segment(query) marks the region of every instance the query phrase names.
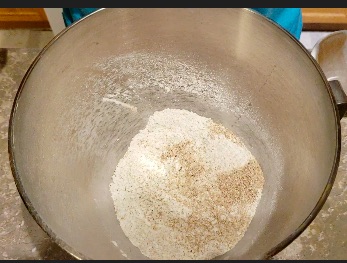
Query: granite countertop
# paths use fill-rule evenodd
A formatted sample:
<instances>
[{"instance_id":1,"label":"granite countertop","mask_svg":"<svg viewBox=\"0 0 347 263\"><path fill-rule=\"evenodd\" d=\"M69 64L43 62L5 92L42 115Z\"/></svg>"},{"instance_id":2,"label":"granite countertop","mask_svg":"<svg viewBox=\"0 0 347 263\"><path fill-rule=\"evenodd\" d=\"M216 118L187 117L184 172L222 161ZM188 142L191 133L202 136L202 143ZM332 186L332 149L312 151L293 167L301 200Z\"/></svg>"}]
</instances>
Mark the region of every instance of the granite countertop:
<instances>
[{"instance_id":1,"label":"granite countertop","mask_svg":"<svg viewBox=\"0 0 347 263\"><path fill-rule=\"evenodd\" d=\"M0 174L0 259L71 259L73 258L57 246L39 227L26 209L18 193L12 176L8 158L8 133L8 123L13 101L20 82L31 63L40 50L20 48L22 49L0 49ZM347 117L342 122L342 152L340 165L333 189L325 205L316 218L300 237L279 254L274 259L347 259L347 253L347 139Z\"/></svg>"}]
</instances>

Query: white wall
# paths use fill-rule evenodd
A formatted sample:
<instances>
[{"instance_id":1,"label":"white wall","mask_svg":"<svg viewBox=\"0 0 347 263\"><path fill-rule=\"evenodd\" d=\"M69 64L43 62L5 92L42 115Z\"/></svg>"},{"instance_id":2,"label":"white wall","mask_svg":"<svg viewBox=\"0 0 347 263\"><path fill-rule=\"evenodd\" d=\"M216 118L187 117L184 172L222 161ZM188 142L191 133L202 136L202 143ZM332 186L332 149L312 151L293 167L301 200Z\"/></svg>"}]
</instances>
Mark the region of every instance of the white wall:
<instances>
[{"instance_id":1,"label":"white wall","mask_svg":"<svg viewBox=\"0 0 347 263\"><path fill-rule=\"evenodd\" d=\"M56 35L62 30L65 29L65 26L62 14L62 8L44 8L44 10L46 14L50 25L55 36Z\"/></svg>"}]
</instances>

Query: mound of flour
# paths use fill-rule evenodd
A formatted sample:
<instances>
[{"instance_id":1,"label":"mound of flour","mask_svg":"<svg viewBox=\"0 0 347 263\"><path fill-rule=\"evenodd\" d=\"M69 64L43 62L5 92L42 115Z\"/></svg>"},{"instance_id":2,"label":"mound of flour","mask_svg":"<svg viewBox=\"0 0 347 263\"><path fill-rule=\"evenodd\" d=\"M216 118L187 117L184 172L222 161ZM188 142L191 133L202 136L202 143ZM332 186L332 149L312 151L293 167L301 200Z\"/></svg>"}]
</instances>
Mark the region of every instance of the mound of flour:
<instances>
[{"instance_id":1,"label":"mound of flour","mask_svg":"<svg viewBox=\"0 0 347 263\"><path fill-rule=\"evenodd\" d=\"M127 151L124 156L119 162L113 175L110 189L117 217L125 234L134 245L146 256L152 259L210 259L223 254L233 248L243 236L255 213L256 208L261 196L264 180L261 168L255 159L239 138L230 131L208 118L202 117L189 111L174 109L167 109L154 113L149 119L146 127L133 138Z\"/></svg>"}]
</instances>

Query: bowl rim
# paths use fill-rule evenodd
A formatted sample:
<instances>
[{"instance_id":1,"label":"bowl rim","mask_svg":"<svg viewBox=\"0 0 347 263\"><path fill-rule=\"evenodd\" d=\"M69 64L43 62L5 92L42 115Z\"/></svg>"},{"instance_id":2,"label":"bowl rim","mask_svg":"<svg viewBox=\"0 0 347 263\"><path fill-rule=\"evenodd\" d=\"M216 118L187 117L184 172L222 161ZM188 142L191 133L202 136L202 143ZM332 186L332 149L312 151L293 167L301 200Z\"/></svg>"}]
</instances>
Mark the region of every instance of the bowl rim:
<instances>
[{"instance_id":1,"label":"bowl rim","mask_svg":"<svg viewBox=\"0 0 347 263\"><path fill-rule=\"evenodd\" d=\"M10 165L16 186L23 202L31 215L45 233L57 244L64 250L76 259L83 260L92 259L79 252L62 240L44 221L38 213L27 195L20 176L18 172L15 158L14 131L14 121L18 106L19 100L30 74L47 50L61 37L69 30L90 17L99 12L104 12L105 8L101 8L84 17L67 27L55 36L38 54L26 72L20 84L13 103L10 116L8 132L8 149ZM266 21L284 33L296 43L301 50L306 54L320 75L325 84L333 108L335 120L336 138L336 144L334 160L332 168L326 185L322 193L315 206L303 222L297 227L295 231L263 255L261 259L269 259L281 251L295 240L310 224L315 218L325 203L331 191L337 172L339 165L341 149L341 124L335 99L328 81L318 63L307 49L291 34L273 21L255 11L248 8L239 8L258 17Z\"/></svg>"},{"instance_id":2,"label":"bowl rim","mask_svg":"<svg viewBox=\"0 0 347 263\"><path fill-rule=\"evenodd\" d=\"M347 29L342 29L344 30L339 30L329 33L325 36L318 40L313 47L310 53L315 60L319 63L318 59L318 55L320 47L323 43L331 38L333 38L339 35L341 35L345 36L346 39L347 37Z\"/></svg>"}]
</instances>

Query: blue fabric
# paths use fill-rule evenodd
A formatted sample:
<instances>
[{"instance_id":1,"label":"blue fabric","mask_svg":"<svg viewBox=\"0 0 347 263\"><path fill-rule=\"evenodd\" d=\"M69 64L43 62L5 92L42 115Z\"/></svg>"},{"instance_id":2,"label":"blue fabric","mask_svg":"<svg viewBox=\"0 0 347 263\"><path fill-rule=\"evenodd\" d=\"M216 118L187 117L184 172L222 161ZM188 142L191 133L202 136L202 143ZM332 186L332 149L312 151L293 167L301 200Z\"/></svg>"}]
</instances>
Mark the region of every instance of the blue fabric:
<instances>
[{"instance_id":1,"label":"blue fabric","mask_svg":"<svg viewBox=\"0 0 347 263\"><path fill-rule=\"evenodd\" d=\"M85 16L99 9L100 8L63 8L63 17L65 25L65 26L69 26L73 23L79 20Z\"/></svg>"},{"instance_id":2,"label":"blue fabric","mask_svg":"<svg viewBox=\"0 0 347 263\"><path fill-rule=\"evenodd\" d=\"M301 34L302 28L302 17L301 8L250 8L272 20L278 24L298 39L299 39ZM63 8L63 16L66 27L72 24L72 23L93 12L99 8Z\"/></svg>"},{"instance_id":3,"label":"blue fabric","mask_svg":"<svg viewBox=\"0 0 347 263\"><path fill-rule=\"evenodd\" d=\"M300 37L302 30L303 23L302 20L302 13L301 8L251 8L254 10L272 20L278 24L298 39L300 39Z\"/></svg>"}]
</instances>

